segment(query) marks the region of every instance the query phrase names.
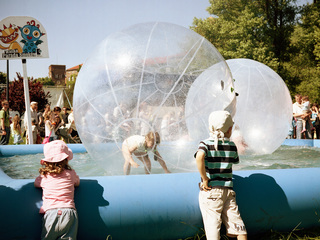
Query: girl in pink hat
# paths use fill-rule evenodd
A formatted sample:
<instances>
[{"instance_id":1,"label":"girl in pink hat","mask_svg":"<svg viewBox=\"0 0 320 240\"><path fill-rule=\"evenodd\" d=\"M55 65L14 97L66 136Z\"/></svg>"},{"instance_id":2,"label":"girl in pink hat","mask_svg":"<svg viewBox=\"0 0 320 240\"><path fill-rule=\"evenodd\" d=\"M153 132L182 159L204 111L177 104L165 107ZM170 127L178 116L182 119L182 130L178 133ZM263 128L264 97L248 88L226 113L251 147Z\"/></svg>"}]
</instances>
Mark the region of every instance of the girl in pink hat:
<instances>
[{"instance_id":1,"label":"girl in pink hat","mask_svg":"<svg viewBox=\"0 0 320 240\"><path fill-rule=\"evenodd\" d=\"M56 140L44 145L44 154L45 158L40 161L42 166L39 170L40 175L36 179L34 183L35 187L42 188L43 192L43 204L40 209L40 213L44 214L41 239L76 239L78 226L78 218L74 200L74 190L76 186L79 186L80 182L79 176L76 173L67 163L73 158L73 153L64 142L60 140Z\"/></svg>"}]
</instances>

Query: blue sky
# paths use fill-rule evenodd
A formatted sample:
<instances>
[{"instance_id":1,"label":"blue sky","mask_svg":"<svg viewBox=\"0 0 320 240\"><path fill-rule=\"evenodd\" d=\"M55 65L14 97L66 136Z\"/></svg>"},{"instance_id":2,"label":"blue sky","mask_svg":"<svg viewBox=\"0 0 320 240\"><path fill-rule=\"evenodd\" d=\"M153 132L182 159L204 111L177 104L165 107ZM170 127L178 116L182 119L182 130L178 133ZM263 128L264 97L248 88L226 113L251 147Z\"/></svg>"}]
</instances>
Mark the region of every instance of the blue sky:
<instances>
[{"instance_id":1,"label":"blue sky","mask_svg":"<svg viewBox=\"0 0 320 240\"><path fill-rule=\"evenodd\" d=\"M168 22L180 25L189 28L192 24L194 17L201 18L205 18L209 16L206 9L209 5L209 0L80 0L57 0L53 1L45 0L1 0L0 20L10 16L29 16L38 20L43 26L47 35L49 52L49 59L27 59L27 66L28 76L36 78L48 76L48 67L52 64L57 64L66 65L66 68L70 68L84 62L95 46L110 34L138 23L154 21ZM11 81L16 76L16 72L22 73L22 67L21 60L10 60L10 70L9 75ZM6 73L7 60L0 60L0 71Z\"/></svg>"},{"instance_id":2,"label":"blue sky","mask_svg":"<svg viewBox=\"0 0 320 240\"><path fill-rule=\"evenodd\" d=\"M28 76L36 78L48 76L48 69L49 65L54 64L66 65L66 68L70 68L84 62L95 46L110 34L128 27L134 24L145 22L156 21L167 22L177 24L189 28L192 24L194 17L201 18L205 18L210 17L206 9L209 5L209 0L57 0L53 1L45 0L0 0L1 11L0 12L0 20L10 16L29 16L38 20L44 27L48 39L49 55L48 59L27 59L27 66ZM10 70L9 75L11 81L16 76L16 72L22 73L22 67L21 60L10 60ZM6 73L7 60L0 60L0 71ZM298 1L304 3L312 0L300 0Z\"/></svg>"}]
</instances>

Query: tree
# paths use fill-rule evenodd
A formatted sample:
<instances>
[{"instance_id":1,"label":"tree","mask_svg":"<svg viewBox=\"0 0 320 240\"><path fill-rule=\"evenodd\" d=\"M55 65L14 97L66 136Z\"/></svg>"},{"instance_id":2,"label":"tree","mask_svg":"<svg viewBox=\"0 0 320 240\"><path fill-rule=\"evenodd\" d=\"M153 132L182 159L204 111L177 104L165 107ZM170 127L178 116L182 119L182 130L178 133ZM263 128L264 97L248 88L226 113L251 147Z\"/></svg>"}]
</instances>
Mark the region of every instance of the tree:
<instances>
[{"instance_id":1,"label":"tree","mask_svg":"<svg viewBox=\"0 0 320 240\"><path fill-rule=\"evenodd\" d=\"M316 1L316 3L304 6L301 12L301 21L295 27L294 32L291 37L291 55L290 57L291 61L284 66L285 70L290 73L291 80L294 84L289 87L292 92L304 95L308 95L310 99L310 102L316 102L320 103L320 3Z\"/></svg>"},{"instance_id":2,"label":"tree","mask_svg":"<svg viewBox=\"0 0 320 240\"><path fill-rule=\"evenodd\" d=\"M281 74L282 65L289 60L287 52L289 51L290 44L290 37L296 22L296 17L299 9L294 5L295 0L210 0L210 6L206 9L212 16L206 19L194 19L192 29L205 37L212 42L225 59L236 58L248 58L262 62Z\"/></svg>"},{"instance_id":3,"label":"tree","mask_svg":"<svg viewBox=\"0 0 320 240\"><path fill-rule=\"evenodd\" d=\"M320 103L320 2L318 1L299 7L295 6L296 0L209 0L210 4L207 10L212 16L206 19L199 19L195 18L191 28L212 42L225 59L236 58L247 58L259 61L267 65L276 71L283 79L286 83L290 91L292 96L298 93L309 96L311 102L316 102Z\"/></svg>"},{"instance_id":4,"label":"tree","mask_svg":"<svg viewBox=\"0 0 320 240\"><path fill-rule=\"evenodd\" d=\"M242 4L237 1L226 0L226 6L224 6L224 1L215 1L211 0L211 6L207 9L209 13L215 15L215 17L210 17L206 19L199 19L195 18L194 20L192 29L205 37L215 46L225 59L240 58L249 58L271 65L275 68L277 65L277 61L272 54L270 45L264 37L263 30L266 23L264 19L259 16L255 16L249 5Z\"/></svg>"},{"instance_id":5,"label":"tree","mask_svg":"<svg viewBox=\"0 0 320 240\"><path fill-rule=\"evenodd\" d=\"M262 11L262 15L266 20L266 30L265 34L269 37L272 45L272 49L276 56L279 60L280 64L288 60L288 52L290 45L290 38L296 24L297 20L297 16L299 12L299 8L295 6L296 0L262 0L260 4Z\"/></svg>"},{"instance_id":6,"label":"tree","mask_svg":"<svg viewBox=\"0 0 320 240\"><path fill-rule=\"evenodd\" d=\"M10 82L9 85L9 105L12 110L17 111L19 112L20 116L25 113L25 100L24 96L23 77L21 77L21 75L17 73L17 75L18 79L14 79L14 81ZM41 83L37 81L33 81L32 79L28 80L29 84L29 90L30 100L38 102L38 108L41 109L48 103L49 103L48 100L51 96L49 92L46 94L43 89ZM5 94L5 90L1 95L1 99L5 99L6 98Z\"/></svg>"},{"instance_id":7,"label":"tree","mask_svg":"<svg viewBox=\"0 0 320 240\"><path fill-rule=\"evenodd\" d=\"M6 84L7 76L8 75L2 72L0 72L0 84Z\"/></svg>"},{"instance_id":8,"label":"tree","mask_svg":"<svg viewBox=\"0 0 320 240\"><path fill-rule=\"evenodd\" d=\"M43 78L39 78L34 80L38 82L39 82L43 85L46 86L44 85L54 86L55 84L52 80L51 78L47 77Z\"/></svg>"}]
</instances>

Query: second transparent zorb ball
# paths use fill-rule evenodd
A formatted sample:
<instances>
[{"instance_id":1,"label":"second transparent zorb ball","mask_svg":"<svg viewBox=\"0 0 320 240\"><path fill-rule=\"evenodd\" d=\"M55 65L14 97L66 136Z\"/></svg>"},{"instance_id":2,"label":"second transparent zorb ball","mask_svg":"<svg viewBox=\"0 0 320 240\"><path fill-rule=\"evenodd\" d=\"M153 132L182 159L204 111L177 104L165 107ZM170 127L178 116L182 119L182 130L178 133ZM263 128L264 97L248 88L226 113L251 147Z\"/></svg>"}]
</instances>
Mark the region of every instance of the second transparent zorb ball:
<instances>
[{"instance_id":1,"label":"second transparent zorb ball","mask_svg":"<svg viewBox=\"0 0 320 240\"><path fill-rule=\"evenodd\" d=\"M277 73L267 66L259 62L248 59L232 59L226 61L235 80L235 89L238 94L236 107L235 124L232 137L240 150L245 154L269 154L275 151L282 143L288 135L292 119L292 102L290 93L285 83Z\"/></svg>"},{"instance_id":2,"label":"second transparent zorb ball","mask_svg":"<svg viewBox=\"0 0 320 240\"><path fill-rule=\"evenodd\" d=\"M213 65L203 72L195 81L192 85L189 91L186 103L186 121L189 133L191 139L198 141L205 139L209 137L209 125L208 120L210 113L214 111L225 110L229 112L234 117L236 110L236 94L234 88L233 80L229 70L224 61L222 61Z\"/></svg>"}]
</instances>

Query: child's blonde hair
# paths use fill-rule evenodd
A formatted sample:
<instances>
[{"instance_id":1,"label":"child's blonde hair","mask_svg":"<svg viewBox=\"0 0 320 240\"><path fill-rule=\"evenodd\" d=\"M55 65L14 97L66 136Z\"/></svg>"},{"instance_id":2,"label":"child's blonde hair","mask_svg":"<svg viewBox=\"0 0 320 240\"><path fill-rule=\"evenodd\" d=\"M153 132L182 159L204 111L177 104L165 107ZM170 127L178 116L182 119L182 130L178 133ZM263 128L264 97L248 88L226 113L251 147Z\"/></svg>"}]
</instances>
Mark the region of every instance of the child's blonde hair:
<instances>
[{"instance_id":1,"label":"child's blonde hair","mask_svg":"<svg viewBox=\"0 0 320 240\"><path fill-rule=\"evenodd\" d=\"M18 129L18 126L20 122L20 117L16 114L13 119L13 129L16 130Z\"/></svg>"},{"instance_id":2,"label":"child's blonde hair","mask_svg":"<svg viewBox=\"0 0 320 240\"><path fill-rule=\"evenodd\" d=\"M152 141L153 143L160 144L160 136L158 132L151 132L153 131L149 132L148 133L145 137L147 139Z\"/></svg>"},{"instance_id":3,"label":"child's blonde hair","mask_svg":"<svg viewBox=\"0 0 320 240\"><path fill-rule=\"evenodd\" d=\"M46 176L48 174L59 174L63 172L65 170L70 170L72 169L68 163L68 159L65 159L65 160L58 162L48 162L44 161L43 164L43 166L39 169L39 173L42 175Z\"/></svg>"},{"instance_id":4,"label":"child's blonde hair","mask_svg":"<svg viewBox=\"0 0 320 240\"><path fill-rule=\"evenodd\" d=\"M48 112L44 115L44 120L51 120L52 111L50 111Z\"/></svg>"}]
</instances>

